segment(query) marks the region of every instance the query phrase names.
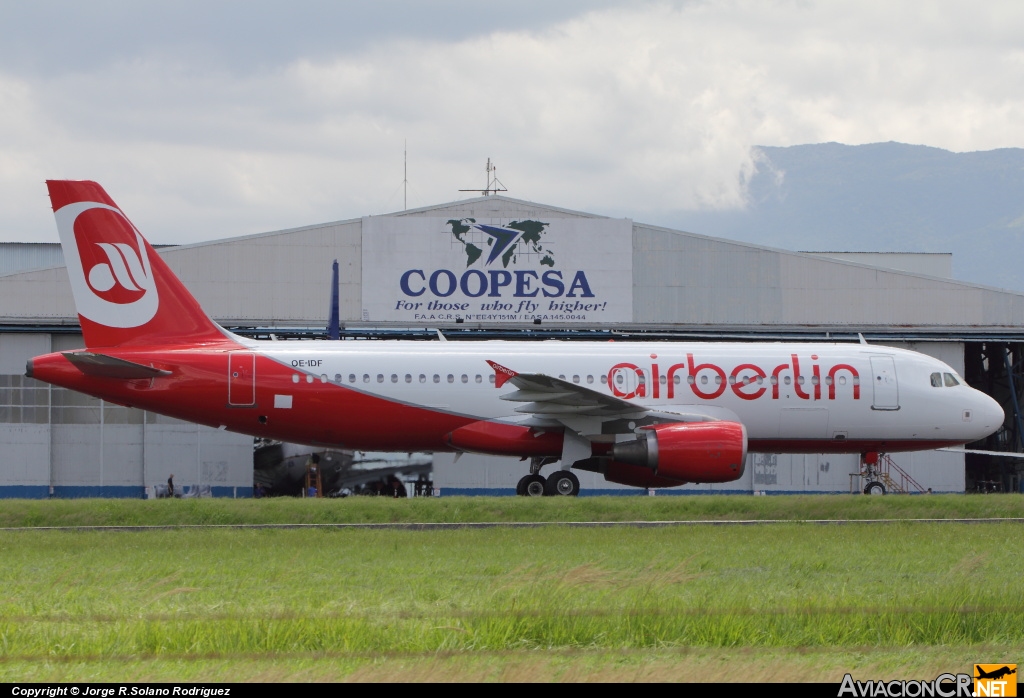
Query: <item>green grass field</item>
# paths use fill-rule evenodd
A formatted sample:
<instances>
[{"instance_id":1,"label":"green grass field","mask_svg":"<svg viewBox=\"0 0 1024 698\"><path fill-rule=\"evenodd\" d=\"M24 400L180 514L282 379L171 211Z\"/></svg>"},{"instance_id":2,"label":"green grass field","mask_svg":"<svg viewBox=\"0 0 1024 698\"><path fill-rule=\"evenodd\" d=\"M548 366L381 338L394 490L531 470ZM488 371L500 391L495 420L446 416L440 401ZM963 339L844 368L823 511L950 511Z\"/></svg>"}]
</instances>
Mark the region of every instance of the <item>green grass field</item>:
<instances>
[{"instance_id":1,"label":"green grass field","mask_svg":"<svg viewBox=\"0 0 1024 698\"><path fill-rule=\"evenodd\" d=\"M265 524L459 522L747 520L891 519L960 518L1024 518L1024 497L1016 495L937 495L868 497L859 495L739 496L700 496L540 498L497 497L452 497L399 500L375 497L354 497L340 500L279 498L257 500L245 499L135 500L123 499L64 500L4 500L0 506L0 527L114 525Z\"/></svg>"},{"instance_id":2,"label":"green grass field","mask_svg":"<svg viewBox=\"0 0 1024 698\"><path fill-rule=\"evenodd\" d=\"M847 670L859 678L932 678L942 671L967 671L973 662L1018 662L1024 648L1024 591L1018 555L1024 524L909 523L835 525L790 523L755 526L404 530L314 529L176 529L145 531L0 531L0 680L645 680L839 680ZM1022 497L1008 496L904 497L730 497L526 499L191 501L98 501L2 502L2 525L393 521L886 518L1020 517Z\"/></svg>"}]
</instances>

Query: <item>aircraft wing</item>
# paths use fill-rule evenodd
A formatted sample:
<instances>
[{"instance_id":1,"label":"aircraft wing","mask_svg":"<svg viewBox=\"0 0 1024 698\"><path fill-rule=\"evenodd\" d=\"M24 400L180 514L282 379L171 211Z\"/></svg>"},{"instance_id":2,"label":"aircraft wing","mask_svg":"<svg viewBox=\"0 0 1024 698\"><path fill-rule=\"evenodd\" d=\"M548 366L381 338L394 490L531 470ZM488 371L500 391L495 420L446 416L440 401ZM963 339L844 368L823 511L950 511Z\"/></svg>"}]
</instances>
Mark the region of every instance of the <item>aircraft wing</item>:
<instances>
[{"instance_id":1,"label":"aircraft wing","mask_svg":"<svg viewBox=\"0 0 1024 698\"><path fill-rule=\"evenodd\" d=\"M621 416L646 412L644 407L567 381L542 374L520 374L492 361L488 361L496 373L496 388L510 382L517 390L501 395L499 399L522 404L513 410L520 414L584 416Z\"/></svg>"},{"instance_id":2,"label":"aircraft wing","mask_svg":"<svg viewBox=\"0 0 1024 698\"><path fill-rule=\"evenodd\" d=\"M584 386L543 374L519 373L488 359L487 363L495 370L495 385L499 388L510 382L517 390L499 396L503 400L521 404L511 409L514 413L534 418L518 423L539 426L549 426L559 423L582 432L611 434L632 432L637 427L660 423L736 420L735 414L721 408L687 406L685 411L653 410L642 405L605 394Z\"/></svg>"}]
</instances>

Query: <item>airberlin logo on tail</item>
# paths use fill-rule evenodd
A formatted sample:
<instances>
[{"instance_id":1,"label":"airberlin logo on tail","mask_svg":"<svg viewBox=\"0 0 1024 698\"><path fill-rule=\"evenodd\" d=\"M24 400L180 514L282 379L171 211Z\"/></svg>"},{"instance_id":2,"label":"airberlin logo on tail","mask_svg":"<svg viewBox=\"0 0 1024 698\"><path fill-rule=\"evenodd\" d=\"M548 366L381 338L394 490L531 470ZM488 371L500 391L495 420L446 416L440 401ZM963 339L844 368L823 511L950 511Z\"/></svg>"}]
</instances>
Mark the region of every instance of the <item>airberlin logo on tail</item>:
<instances>
[{"instance_id":1,"label":"airberlin logo on tail","mask_svg":"<svg viewBox=\"0 0 1024 698\"><path fill-rule=\"evenodd\" d=\"M77 202L61 208L55 214L67 265L72 290L79 314L92 321L110 327L127 328L141 326L154 317L158 307L158 296L145 243L141 235L117 208L95 202Z\"/></svg>"}]
</instances>

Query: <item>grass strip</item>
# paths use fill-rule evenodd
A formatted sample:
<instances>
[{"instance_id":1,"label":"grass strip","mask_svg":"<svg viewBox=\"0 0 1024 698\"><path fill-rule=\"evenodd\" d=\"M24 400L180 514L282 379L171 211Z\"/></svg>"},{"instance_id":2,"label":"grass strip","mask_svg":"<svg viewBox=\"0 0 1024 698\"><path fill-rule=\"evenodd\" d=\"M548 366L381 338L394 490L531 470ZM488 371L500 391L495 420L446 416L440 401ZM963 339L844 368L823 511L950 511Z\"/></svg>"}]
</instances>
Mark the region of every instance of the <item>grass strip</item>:
<instances>
[{"instance_id":1,"label":"grass strip","mask_svg":"<svg viewBox=\"0 0 1024 698\"><path fill-rule=\"evenodd\" d=\"M0 508L0 527L285 524L408 523L566 522L669 521L774 520L1024 518L1024 497L1012 494L994 495L869 496L859 495L797 495L757 497L734 495L708 495L645 497L520 498L516 497L450 497L395 500L375 497L352 497L344 499L302 499L280 498L256 500L205 499L185 500L5 500Z\"/></svg>"},{"instance_id":2,"label":"grass strip","mask_svg":"<svg viewBox=\"0 0 1024 698\"><path fill-rule=\"evenodd\" d=\"M0 532L0 589L0 657L9 662L125 660L132 658L402 653L544 650L658 650L668 648L789 648L1024 645L1024 589L1015 555L1019 524L994 524L981 528L952 524L820 527L784 523L770 528L729 527L640 529L460 529L447 531L303 530L166 530L130 534L114 532Z\"/></svg>"}]
</instances>

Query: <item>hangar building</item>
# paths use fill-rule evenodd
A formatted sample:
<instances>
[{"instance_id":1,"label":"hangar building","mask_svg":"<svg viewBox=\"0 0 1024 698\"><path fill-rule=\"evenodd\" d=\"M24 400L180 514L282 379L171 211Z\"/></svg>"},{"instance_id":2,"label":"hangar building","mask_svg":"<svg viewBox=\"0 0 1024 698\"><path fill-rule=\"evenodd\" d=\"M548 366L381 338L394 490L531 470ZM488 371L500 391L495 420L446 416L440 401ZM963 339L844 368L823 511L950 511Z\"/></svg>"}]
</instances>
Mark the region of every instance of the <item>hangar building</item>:
<instances>
[{"instance_id":1,"label":"hangar building","mask_svg":"<svg viewBox=\"0 0 1024 698\"><path fill-rule=\"evenodd\" d=\"M691 339L856 341L859 332L871 343L909 348L941 358L1008 407L1006 427L978 448L1021 451L1021 427L1018 407L1024 339L1024 295L952 280L950 255L800 253L735 242L494 195L400 212L190 245L160 247L158 251L216 321L240 334L281 339L325 338L332 259L340 261L339 310L343 341L405 336L435 342L438 327L452 340L475 337L638 339L663 342ZM216 497L251 495L253 439L114 405L25 378L25 362L34 355L83 346L63 259L57 244L0 244L0 497L143 496L173 473L177 484L208 486ZM847 492L859 469L859 458L847 455L751 455L743 480L725 485L686 486L673 491ZM1013 459L977 457L960 454L935 451L895 455L895 460L923 488L951 492L988 488L1019 491L1022 482ZM434 480L441 493L511 492L526 466L514 460L437 454ZM620 490L595 474L581 473L583 492ZM516 240L482 236L474 223L519 230Z\"/></svg>"}]
</instances>

